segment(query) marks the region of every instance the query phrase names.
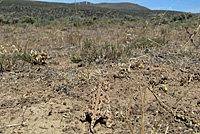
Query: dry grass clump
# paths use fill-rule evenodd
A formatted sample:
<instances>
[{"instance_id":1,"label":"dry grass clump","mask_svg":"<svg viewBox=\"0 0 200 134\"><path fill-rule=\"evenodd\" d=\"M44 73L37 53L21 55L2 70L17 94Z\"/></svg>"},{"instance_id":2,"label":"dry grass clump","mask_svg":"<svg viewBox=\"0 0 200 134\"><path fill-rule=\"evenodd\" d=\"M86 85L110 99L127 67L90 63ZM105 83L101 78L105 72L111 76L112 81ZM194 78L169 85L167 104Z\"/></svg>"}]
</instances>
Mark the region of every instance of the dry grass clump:
<instances>
[{"instance_id":1,"label":"dry grass clump","mask_svg":"<svg viewBox=\"0 0 200 134\"><path fill-rule=\"evenodd\" d=\"M199 48L199 37L198 30L191 27L189 29L194 31L195 34L186 32L185 26L183 24L188 23L186 22L175 28L170 28L170 25L174 25L172 24L159 25L155 26L150 23L140 23L140 25L135 23L137 28L129 28L122 26L118 25L110 25L110 28L107 30L102 29L97 32L90 28L90 36L87 35L87 32L83 33L81 31L86 31L85 28L80 28L80 34L82 35L80 43L82 45L81 49L76 49L76 53L73 53L73 58L77 57L81 60L95 61L96 59L101 58L106 59L112 61L127 59L133 57L141 55L145 55L149 57L154 63L159 62L175 64L178 66L187 66L186 64L195 64L199 62L198 58L194 60L194 58L199 56L199 53L197 51ZM133 22L125 25L134 24L130 24ZM195 61L196 62L190 62Z\"/></svg>"}]
</instances>

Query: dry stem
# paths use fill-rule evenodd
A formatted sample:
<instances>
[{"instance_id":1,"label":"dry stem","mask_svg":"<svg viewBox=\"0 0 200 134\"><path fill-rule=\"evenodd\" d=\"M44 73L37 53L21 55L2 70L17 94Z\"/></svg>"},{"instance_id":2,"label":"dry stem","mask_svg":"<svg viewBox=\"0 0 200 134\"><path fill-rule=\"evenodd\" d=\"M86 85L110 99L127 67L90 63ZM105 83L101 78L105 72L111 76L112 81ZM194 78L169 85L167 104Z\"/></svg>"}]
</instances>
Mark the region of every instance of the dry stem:
<instances>
[{"instance_id":1,"label":"dry stem","mask_svg":"<svg viewBox=\"0 0 200 134\"><path fill-rule=\"evenodd\" d=\"M133 89L131 89L131 94L130 101L128 107L128 109L126 115L126 122L129 127L129 129L130 129L132 134L134 134L133 128L132 127L130 123L129 124L129 119L128 121L130 111L133 98Z\"/></svg>"},{"instance_id":2,"label":"dry stem","mask_svg":"<svg viewBox=\"0 0 200 134\"><path fill-rule=\"evenodd\" d=\"M139 79L140 86L139 84L139 86L141 99L142 107L142 112L141 125L141 134L144 134L144 102L142 94L141 83L141 79Z\"/></svg>"}]
</instances>

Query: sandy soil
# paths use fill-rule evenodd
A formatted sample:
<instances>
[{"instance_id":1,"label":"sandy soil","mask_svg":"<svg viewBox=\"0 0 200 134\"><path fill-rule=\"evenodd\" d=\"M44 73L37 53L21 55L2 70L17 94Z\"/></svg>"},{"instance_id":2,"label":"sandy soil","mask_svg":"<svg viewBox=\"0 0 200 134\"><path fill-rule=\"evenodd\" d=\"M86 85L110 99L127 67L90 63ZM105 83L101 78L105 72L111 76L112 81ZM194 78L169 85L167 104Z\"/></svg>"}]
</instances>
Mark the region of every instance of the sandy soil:
<instances>
[{"instance_id":1,"label":"sandy soil","mask_svg":"<svg viewBox=\"0 0 200 134\"><path fill-rule=\"evenodd\" d=\"M83 109L89 105L90 96L94 92L94 88L99 78L106 78L110 84L110 88L105 92L110 96L111 102L111 111L114 118L113 121L114 123L111 128L107 128L105 123L98 122L94 127L97 134L126 134L131 133L128 123L135 133L140 133L142 124L142 113L141 89L144 100L144 133L152 133L154 128L157 133L200 133L200 100L199 96L200 92L200 72L199 68L191 67L180 67L159 63L152 64L145 58L138 58L140 65L136 65L129 61L125 64L105 62L103 63L95 62L91 64L81 63L73 63L67 53L70 47L65 46L60 49L51 47L48 51L48 58L45 65L34 65L27 63L20 69L9 71L4 71L1 77L0 94L0 133L11 134L19 134L23 133L38 134L76 134L86 134L90 133L90 125L89 121L82 122L79 117L84 113ZM164 117L164 119L156 126L159 120ZM125 121L129 112L128 122ZM131 99L133 103L129 104ZM167 92L164 87L166 85ZM179 101L182 96L184 97ZM178 101L177 105L174 104ZM60 54L59 56L55 54ZM168 114L164 116L167 112ZM132 99L131 94L133 95Z\"/></svg>"}]
</instances>

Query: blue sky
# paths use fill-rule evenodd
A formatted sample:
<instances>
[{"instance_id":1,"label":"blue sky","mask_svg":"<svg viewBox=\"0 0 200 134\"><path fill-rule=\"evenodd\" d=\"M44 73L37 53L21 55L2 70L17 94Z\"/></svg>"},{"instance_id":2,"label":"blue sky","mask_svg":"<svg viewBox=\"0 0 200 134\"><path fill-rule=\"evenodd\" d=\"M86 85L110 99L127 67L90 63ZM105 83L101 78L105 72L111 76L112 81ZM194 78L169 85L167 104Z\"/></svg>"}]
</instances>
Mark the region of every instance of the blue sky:
<instances>
[{"instance_id":1,"label":"blue sky","mask_svg":"<svg viewBox=\"0 0 200 134\"><path fill-rule=\"evenodd\" d=\"M169 10L182 11L187 12L200 13L200 0L86 0L93 3L101 3L105 2L114 3L124 2L128 2L141 5L153 10ZM43 1L54 2L69 3L73 3L75 0L35 0L38 1ZM76 0L78 2L87 1L85 0Z\"/></svg>"}]
</instances>

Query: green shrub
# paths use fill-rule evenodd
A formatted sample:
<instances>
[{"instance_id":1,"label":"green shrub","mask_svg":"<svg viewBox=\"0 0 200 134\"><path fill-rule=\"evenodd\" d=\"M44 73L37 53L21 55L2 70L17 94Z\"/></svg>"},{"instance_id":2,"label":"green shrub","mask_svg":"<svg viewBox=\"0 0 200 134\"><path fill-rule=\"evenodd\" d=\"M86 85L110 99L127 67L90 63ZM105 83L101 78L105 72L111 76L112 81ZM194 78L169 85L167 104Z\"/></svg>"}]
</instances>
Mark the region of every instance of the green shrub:
<instances>
[{"instance_id":1,"label":"green shrub","mask_svg":"<svg viewBox=\"0 0 200 134\"><path fill-rule=\"evenodd\" d=\"M82 17L81 21L82 19L82 25L86 25L89 26L93 24L94 24L94 20L90 18L85 18L83 19Z\"/></svg>"},{"instance_id":2,"label":"green shrub","mask_svg":"<svg viewBox=\"0 0 200 134\"><path fill-rule=\"evenodd\" d=\"M163 18L160 23L161 24L168 24L169 22L167 18Z\"/></svg>"},{"instance_id":3,"label":"green shrub","mask_svg":"<svg viewBox=\"0 0 200 134\"><path fill-rule=\"evenodd\" d=\"M124 20L129 21L134 21L134 18L130 15L125 15L124 18Z\"/></svg>"},{"instance_id":4,"label":"green shrub","mask_svg":"<svg viewBox=\"0 0 200 134\"><path fill-rule=\"evenodd\" d=\"M16 24L20 22L18 18L10 18L5 22L3 23L5 24Z\"/></svg>"},{"instance_id":5,"label":"green shrub","mask_svg":"<svg viewBox=\"0 0 200 134\"><path fill-rule=\"evenodd\" d=\"M191 18L192 18L192 14L190 13L181 13L183 14L179 14L172 17L170 22L174 22L178 21L182 22Z\"/></svg>"},{"instance_id":6,"label":"green shrub","mask_svg":"<svg viewBox=\"0 0 200 134\"><path fill-rule=\"evenodd\" d=\"M35 26L40 27L44 26L49 25L53 22L49 20L43 20L41 19L39 20L35 23L34 24Z\"/></svg>"},{"instance_id":7,"label":"green shrub","mask_svg":"<svg viewBox=\"0 0 200 134\"><path fill-rule=\"evenodd\" d=\"M0 24L5 24L6 22L6 20L4 16L2 15L0 15Z\"/></svg>"},{"instance_id":8,"label":"green shrub","mask_svg":"<svg viewBox=\"0 0 200 134\"><path fill-rule=\"evenodd\" d=\"M84 21L85 20L80 17L75 16L71 16L69 19L69 21L74 25L72 26L78 27L83 25Z\"/></svg>"},{"instance_id":9,"label":"green shrub","mask_svg":"<svg viewBox=\"0 0 200 134\"><path fill-rule=\"evenodd\" d=\"M28 16L27 16L22 19L22 23L29 23L34 24L36 21L36 19L32 17Z\"/></svg>"},{"instance_id":10,"label":"green shrub","mask_svg":"<svg viewBox=\"0 0 200 134\"><path fill-rule=\"evenodd\" d=\"M19 23L19 18L13 18L11 22L11 24L15 24Z\"/></svg>"}]
</instances>

